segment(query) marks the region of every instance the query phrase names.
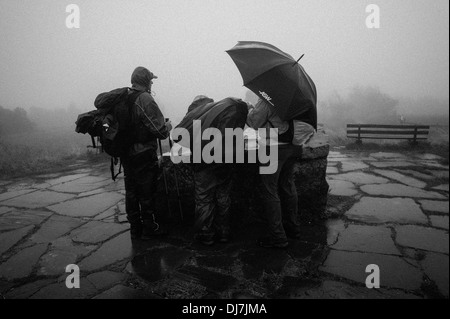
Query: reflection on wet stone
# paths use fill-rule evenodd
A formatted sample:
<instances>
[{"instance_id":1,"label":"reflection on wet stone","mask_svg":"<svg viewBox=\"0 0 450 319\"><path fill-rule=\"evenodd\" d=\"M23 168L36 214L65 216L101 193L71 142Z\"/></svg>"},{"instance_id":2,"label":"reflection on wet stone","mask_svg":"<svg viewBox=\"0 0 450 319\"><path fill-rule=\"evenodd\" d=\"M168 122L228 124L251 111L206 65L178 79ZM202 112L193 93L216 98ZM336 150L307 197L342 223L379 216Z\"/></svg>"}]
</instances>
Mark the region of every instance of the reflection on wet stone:
<instances>
[{"instance_id":1,"label":"reflection on wet stone","mask_svg":"<svg viewBox=\"0 0 450 319\"><path fill-rule=\"evenodd\" d=\"M62 202L75 197L75 195L59 193L51 191L36 191L31 193L27 194L2 202L2 205L8 206L28 208L43 208L53 204Z\"/></svg>"},{"instance_id":2,"label":"reflection on wet stone","mask_svg":"<svg viewBox=\"0 0 450 319\"><path fill-rule=\"evenodd\" d=\"M235 285L237 281L234 277L210 271L204 268L192 266L186 266L181 268L176 272L175 276L186 281L192 281L205 287L209 290L215 292L221 292Z\"/></svg>"},{"instance_id":3,"label":"reflection on wet stone","mask_svg":"<svg viewBox=\"0 0 450 319\"><path fill-rule=\"evenodd\" d=\"M243 265L242 268L245 278L250 279L259 279L263 272L270 273L281 273L284 267L290 258L286 251L282 250L269 250L261 248L247 251L240 254L239 258ZM262 259L266 262L261 263Z\"/></svg>"},{"instance_id":4,"label":"reflection on wet stone","mask_svg":"<svg viewBox=\"0 0 450 319\"><path fill-rule=\"evenodd\" d=\"M91 196L73 200L58 204L49 207L47 208L58 213L64 215L75 217L91 217L99 214L118 203L119 201L123 199L122 195L115 193L104 193Z\"/></svg>"},{"instance_id":5,"label":"reflection on wet stone","mask_svg":"<svg viewBox=\"0 0 450 319\"><path fill-rule=\"evenodd\" d=\"M175 247L168 248L156 248L142 254L135 256L131 262L133 270L136 274L150 282L152 282L160 280L180 267L193 255L192 252Z\"/></svg>"}]
</instances>

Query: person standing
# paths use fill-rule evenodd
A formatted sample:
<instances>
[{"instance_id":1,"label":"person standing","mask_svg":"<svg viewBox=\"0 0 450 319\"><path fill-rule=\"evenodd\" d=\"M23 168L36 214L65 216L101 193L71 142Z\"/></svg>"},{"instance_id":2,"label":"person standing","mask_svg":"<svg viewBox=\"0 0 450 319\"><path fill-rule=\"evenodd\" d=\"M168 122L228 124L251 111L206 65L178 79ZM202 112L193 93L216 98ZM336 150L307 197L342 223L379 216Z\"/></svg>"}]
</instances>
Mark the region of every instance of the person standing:
<instances>
[{"instance_id":1,"label":"person standing","mask_svg":"<svg viewBox=\"0 0 450 319\"><path fill-rule=\"evenodd\" d=\"M127 218L130 223L130 233L132 239L149 239L155 236L164 235L166 232L160 223L160 219L155 209L155 196L160 169L158 163L157 150L158 146L157 139L166 139L169 135L172 126L170 121L166 121L160 109L151 94L153 80L158 78L145 67L137 67L132 74L131 79L132 86L129 90L128 97L135 102L130 105L131 124L133 128L133 142L127 155L121 159L124 168Z\"/></svg>"},{"instance_id":2,"label":"person standing","mask_svg":"<svg viewBox=\"0 0 450 319\"><path fill-rule=\"evenodd\" d=\"M288 121L284 121L277 115L272 107L260 98L254 107L249 105L250 110L247 120L247 125L256 130L260 128L268 129L273 128L278 129L278 163L276 172L272 174L261 174L258 189L260 193L262 201L264 213L267 222L268 236L258 239L258 245L267 248L283 248L288 246L288 237L297 238L300 236L300 225L298 215L298 200L296 188L294 181L294 171L295 157L299 156L299 149L292 146L293 132L293 127Z\"/></svg>"}]
</instances>

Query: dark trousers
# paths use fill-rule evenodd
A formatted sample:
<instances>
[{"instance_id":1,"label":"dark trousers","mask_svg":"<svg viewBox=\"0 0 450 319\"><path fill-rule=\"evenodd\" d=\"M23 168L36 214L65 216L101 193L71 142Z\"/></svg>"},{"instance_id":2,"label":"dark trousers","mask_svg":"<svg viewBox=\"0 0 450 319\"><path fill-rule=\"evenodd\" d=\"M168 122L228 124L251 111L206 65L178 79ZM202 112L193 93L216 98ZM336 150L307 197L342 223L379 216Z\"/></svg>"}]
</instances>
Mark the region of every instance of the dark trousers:
<instances>
[{"instance_id":1,"label":"dark trousers","mask_svg":"<svg viewBox=\"0 0 450 319\"><path fill-rule=\"evenodd\" d=\"M130 223L140 223L146 220L153 220L155 218L155 194L157 190L157 185L159 174L159 169L157 156L154 151L147 151L131 157L122 158L122 162L124 170L125 179L126 201L126 208L127 218Z\"/></svg>"},{"instance_id":2,"label":"dark trousers","mask_svg":"<svg viewBox=\"0 0 450 319\"><path fill-rule=\"evenodd\" d=\"M199 233L212 238L215 234L228 235L230 228L230 208L231 200L230 196L231 184L231 175L232 169L231 165L225 164L211 164L194 169L195 185L195 230Z\"/></svg>"},{"instance_id":3,"label":"dark trousers","mask_svg":"<svg viewBox=\"0 0 450 319\"><path fill-rule=\"evenodd\" d=\"M278 151L278 166L275 174L260 175L260 183L258 188L260 193L262 202L264 207L264 212L267 222L269 236L276 240L287 240L286 231L297 233L300 231L300 225L298 217L298 197L296 187L294 181L294 172L295 156L298 156L298 149L290 145L280 145Z\"/></svg>"}]
</instances>

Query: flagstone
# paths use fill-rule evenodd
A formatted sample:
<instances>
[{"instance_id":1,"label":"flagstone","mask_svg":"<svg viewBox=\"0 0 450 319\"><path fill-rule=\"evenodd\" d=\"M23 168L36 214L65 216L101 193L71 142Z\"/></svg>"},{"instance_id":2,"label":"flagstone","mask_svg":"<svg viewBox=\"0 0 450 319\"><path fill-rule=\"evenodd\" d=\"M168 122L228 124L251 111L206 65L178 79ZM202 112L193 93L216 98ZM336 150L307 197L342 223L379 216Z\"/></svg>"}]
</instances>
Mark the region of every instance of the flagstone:
<instances>
[{"instance_id":1,"label":"flagstone","mask_svg":"<svg viewBox=\"0 0 450 319\"><path fill-rule=\"evenodd\" d=\"M104 220L115 215L116 214L117 206L112 206L114 207L111 207L102 213L98 215L97 215L92 219L95 220Z\"/></svg>"},{"instance_id":2,"label":"flagstone","mask_svg":"<svg viewBox=\"0 0 450 319\"><path fill-rule=\"evenodd\" d=\"M400 184L388 183L390 184L376 185L365 185L361 187L361 190L366 193L373 196L378 196L403 197L421 198L436 199L446 199L446 197L436 192L426 191L421 189Z\"/></svg>"},{"instance_id":3,"label":"flagstone","mask_svg":"<svg viewBox=\"0 0 450 319\"><path fill-rule=\"evenodd\" d=\"M328 180L330 194L336 196L353 196L357 194L358 194L358 192L355 188L354 184L346 181L334 180Z\"/></svg>"},{"instance_id":4,"label":"flagstone","mask_svg":"<svg viewBox=\"0 0 450 319\"><path fill-rule=\"evenodd\" d=\"M433 175L438 178L449 179L449 171L447 170L429 170L427 171Z\"/></svg>"},{"instance_id":5,"label":"flagstone","mask_svg":"<svg viewBox=\"0 0 450 319\"><path fill-rule=\"evenodd\" d=\"M95 244L103 242L115 235L129 228L128 225L115 224L93 221L88 223L73 231L70 236L74 242L78 242Z\"/></svg>"},{"instance_id":6,"label":"flagstone","mask_svg":"<svg viewBox=\"0 0 450 319\"><path fill-rule=\"evenodd\" d=\"M0 215L2 215L11 211L13 209L10 207L6 207L0 206Z\"/></svg>"},{"instance_id":7,"label":"flagstone","mask_svg":"<svg viewBox=\"0 0 450 319\"><path fill-rule=\"evenodd\" d=\"M443 165L437 162L422 161L418 163L423 164L421 165L431 167L435 168L448 170L449 168L449 166L447 165Z\"/></svg>"},{"instance_id":8,"label":"flagstone","mask_svg":"<svg viewBox=\"0 0 450 319\"><path fill-rule=\"evenodd\" d=\"M97 289L84 277L80 277L80 289L72 288L74 289L68 289L66 285L65 281L63 281L49 285L41 289L30 297L30 299L84 299L89 298L98 293Z\"/></svg>"},{"instance_id":9,"label":"flagstone","mask_svg":"<svg viewBox=\"0 0 450 319\"><path fill-rule=\"evenodd\" d=\"M370 154L370 156L378 159L404 159L408 158L404 155L399 153L393 153L381 152L377 152L379 153L374 153Z\"/></svg>"},{"instance_id":10,"label":"flagstone","mask_svg":"<svg viewBox=\"0 0 450 319\"><path fill-rule=\"evenodd\" d=\"M331 250L324 264L319 270L328 273L354 281L364 286L368 275L366 272L366 266L374 264L380 268L380 286L383 288L398 288L408 290L416 290L420 289L422 282L422 274L419 269L413 266L401 258L396 256L368 253L350 252Z\"/></svg>"},{"instance_id":11,"label":"flagstone","mask_svg":"<svg viewBox=\"0 0 450 319\"><path fill-rule=\"evenodd\" d=\"M40 262L38 271L36 275L43 276L49 276L64 275L67 266L75 263L77 259L77 254L72 252L61 250L56 250L58 251L52 250L54 251L49 252L40 258Z\"/></svg>"},{"instance_id":12,"label":"flagstone","mask_svg":"<svg viewBox=\"0 0 450 319\"><path fill-rule=\"evenodd\" d=\"M397 236L396 237L396 242L401 246L414 248L424 250L435 252L439 252L449 254L449 237L447 231L424 227L412 225L403 225L396 227Z\"/></svg>"},{"instance_id":13,"label":"flagstone","mask_svg":"<svg viewBox=\"0 0 450 319\"><path fill-rule=\"evenodd\" d=\"M98 194L107 192L105 188L100 188L92 191L80 193L77 197L85 197Z\"/></svg>"},{"instance_id":14,"label":"flagstone","mask_svg":"<svg viewBox=\"0 0 450 319\"><path fill-rule=\"evenodd\" d=\"M40 257L47 249L47 244L39 244L20 251L20 252L10 258L5 262L0 265L0 276L8 280L13 280L23 278L30 276L35 265L38 261Z\"/></svg>"},{"instance_id":15,"label":"flagstone","mask_svg":"<svg viewBox=\"0 0 450 319\"><path fill-rule=\"evenodd\" d=\"M445 184L441 185L434 187L432 188L435 190L447 192L449 192L449 184Z\"/></svg>"},{"instance_id":16,"label":"flagstone","mask_svg":"<svg viewBox=\"0 0 450 319\"><path fill-rule=\"evenodd\" d=\"M89 280L98 290L102 290L120 283L126 279L128 275L121 273L109 271L101 271L103 272L94 273L88 276L87 275L87 280Z\"/></svg>"},{"instance_id":17,"label":"flagstone","mask_svg":"<svg viewBox=\"0 0 450 319\"><path fill-rule=\"evenodd\" d=\"M407 224L411 223L416 224L427 224L428 220L425 214L423 214L418 204L415 203L412 199L406 198L389 198L363 197L360 201L355 204L349 211L345 213L346 217L353 220L370 223L394 223Z\"/></svg>"},{"instance_id":18,"label":"flagstone","mask_svg":"<svg viewBox=\"0 0 450 319\"><path fill-rule=\"evenodd\" d=\"M424 188L428 185L426 183L411 177L406 176L394 171L377 169L373 171L378 174L397 181L409 186L420 188Z\"/></svg>"},{"instance_id":19,"label":"flagstone","mask_svg":"<svg viewBox=\"0 0 450 319\"><path fill-rule=\"evenodd\" d=\"M422 180L431 180L435 179L435 177L434 175L430 175L419 172L412 170L401 169L397 169L397 171L403 174L406 174L411 175Z\"/></svg>"},{"instance_id":20,"label":"flagstone","mask_svg":"<svg viewBox=\"0 0 450 319\"><path fill-rule=\"evenodd\" d=\"M55 215L50 217L30 239L34 242L39 243L47 243L51 242L55 240L77 227L84 223L82 220L72 218L65 216L61 216Z\"/></svg>"},{"instance_id":21,"label":"flagstone","mask_svg":"<svg viewBox=\"0 0 450 319\"><path fill-rule=\"evenodd\" d=\"M376 167L379 168L399 167L404 167L417 166L416 164L408 162L401 161L397 162L393 162L389 161L390 162L385 161L379 162L371 162L371 165Z\"/></svg>"},{"instance_id":22,"label":"flagstone","mask_svg":"<svg viewBox=\"0 0 450 319\"><path fill-rule=\"evenodd\" d=\"M42 189L46 189L56 185L64 183L81 178L86 176L89 174L74 174L76 175L71 175L59 177L57 178L47 179L43 182L35 184L32 185L33 188Z\"/></svg>"},{"instance_id":23,"label":"flagstone","mask_svg":"<svg viewBox=\"0 0 450 319\"><path fill-rule=\"evenodd\" d=\"M392 236L392 232L388 227L374 226L349 225L345 230L341 232L337 242L331 246L334 249L339 250L352 251L376 253L392 255L402 255L395 246Z\"/></svg>"},{"instance_id":24,"label":"flagstone","mask_svg":"<svg viewBox=\"0 0 450 319\"><path fill-rule=\"evenodd\" d=\"M46 180L45 183L52 185L52 186L64 183L78 179L88 176L87 172L83 174L80 174L68 175L57 178Z\"/></svg>"},{"instance_id":25,"label":"flagstone","mask_svg":"<svg viewBox=\"0 0 450 319\"><path fill-rule=\"evenodd\" d=\"M345 155L340 152L334 151L330 151L329 153L329 157L334 157L347 156Z\"/></svg>"},{"instance_id":26,"label":"flagstone","mask_svg":"<svg viewBox=\"0 0 450 319\"><path fill-rule=\"evenodd\" d=\"M91 176L86 176L81 178L71 181L54 186L50 189L55 191L67 193L79 193L91 191L105 186L111 183L111 180L103 177Z\"/></svg>"},{"instance_id":27,"label":"flagstone","mask_svg":"<svg viewBox=\"0 0 450 319\"><path fill-rule=\"evenodd\" d=\"M99 249L95 251L89 256L82 260L79 265L81 270L82 269L85 271L90 271L98 269L110 265L127 258L131 257L132 253L132 246L129 232L126 232L108 241L102 245Z\"/></svg>"},{"instance_id":28,"label":"flagstone","mask_svg":"<svg viewBox=\"0 0 450 319\"><path fill-rule=\"evenodd\" d=\"M335 219L333 220L329 220L326 222L327 232L327 243L328 245L332 245L337 242L338 239L341 232L345 231L345 224L343 220L339 219Z\"/></svg>"},{"instance_id":29,"label":"flagstone","mask_svg":"<svg viewBox=\"0 0 450 319\"><path fill-rule=\"evenodd\" d=\"M433 227L446 229L449 230L449 217L447 216L430 216L430 220Z\"/></svg>"},{"instance_id":30,"label":"flagstone","mask_svg":"<svg viewBox=\"0 0 450 319\"><path fill-rule=\"evenodd\" d=\"M3 254L20 241L33 230L35 226L34 225L30 225L16 230L3 233L0 234L0 256Z\"/></svg>"},{"instance_id":31,"label":"flagstone","mask_svg":"<svg viewBox=\"0 0 450 319\"><path fill-rule=\"evenodd\" d=\"M55 282L55 280L53 279L42 279L44 280L40 280L29 283L26 284L10 290L6 293L6 298L9 299L27 299L44 287L49 285Z\"/></svg>"},{"instance_id":32,"label":"flagstone","mask_svg":"<svg viewBox=\"0 0 450 319\"><path fill-rule=\"evenodd\" d=\"M424 200L419 200L419 202L424 210L427 211L436 212L438 213L449 214L449 202L447 201L442 201Z\"/></svg>"},{"instance_id":33,"label":"flagstone","mask_svg":"<svg viewBox=\"0 0 450 319\"><path fill-rule=\"evenodd\" d=\"M75 199L62 203L50 206L47 208L59 214L64 215L75 217L92 217L99 214L103 212L107 209L117 204L121 200L123 199L123 196L117 193L109 192L110 193L105 193L93 195L92 196Z\"/></svg>"},{"instance_id":34,"label":"flagstone","mask_svg":"<svg viewBox=\"0 0 450 319\"><path fill-rule=\"evenodd\" d=\"M131 288L123 285L117 285L112 288L94 297L93 299L162 299L154 294L149 293L145 291Z\"/></svg>"},{"instance_id":35,"label":"flagstone","mask_svg":"<svg viewBox=\"0 0 450 319\"><path fill-rule=\"evenodd\" d=\"M350 162L342 162L342 165L341 170L344 172L352 171L356 170L360 170L365 169L369 167L368 165L362 162L354 161Z\"/></svg>"},{"instance_id":36,"label":"flagstone","mask_svg":"<svg viewBox=\"0 0 450 319\"><path fill-rule=\"evenodd\" d=\"M447 255L432 253L427 253L425 259L421 263L425 272L429 278L435 282L439 290L443 295L444 297L449 298L449 256Z\"/></svg>"},{"instance_id":37,"label":"flagstone","mask_svg":"<svg viewBox=\"0 0 450 319\"><path fill-rule=\"evenodd\" d=\"M10 191L0 194L0 201L3 201L20 196L26 194L36 191L35 189L22 189L20 190Z\"/></svg>"},{"instance_id":38,"label":"flagstone","mask_svg":"<svg viewBox=\"0 0 450 319\"><path fill-rule=\"evenodd\" d=\"M438 155L432 154L426 153L428 154L418 154L414 156L417 158L423 160L441 160L444 158Z\"/></svg>"},{"instance_id":39,"label":"flagstone","mask_svg":"<svg viewBox=\"0 0 450 319\"><path fill-rule=\"evenodd\" d=\"M343 180L351 182L357 184L384 184L389 182L390 181L385 178L373 175L368 173L362 172L350 172L352 173L347 173L343 174L335 175L331 178L336 179Z\"/></svg>"},{"instance_id":40,"label":"flagstone","mask_svg":"<svg viewBox=\"0 0 450 319\"><path fill-rule=\"evenodd\" d=\"M44 208L50 205L57 203L63 202L70 199L74 197L74 195L66 194L59 193L51 191L36 191L34 192L10 199L2 203L2 205L8 206L28 208L32 208L35 209L40 208Z\"/></svg>"},{"instance_id":41,"label":"flagstone","mask_svg":"<svg viewBox=\"0 0 450 319\"><path fill-rule=\"evenodd\" d=\"M41 224L44 220L52 215L52 213L44 211L19 210L13 209L12 211L6 213L1 217L0 222L0 231L8 231L25 227L31 225L37 225Z\"/></svg>"},{"instance_id":42,"label":"flagstone","mask_svg":"<svg viewBox=\"0 0 450 319\"><path fill-rule=\"evenodd\" d=\"M335 174L339 173L339 170L335 167L327 167L326 173L329 174Z\"/></svg>"}]
</instances>

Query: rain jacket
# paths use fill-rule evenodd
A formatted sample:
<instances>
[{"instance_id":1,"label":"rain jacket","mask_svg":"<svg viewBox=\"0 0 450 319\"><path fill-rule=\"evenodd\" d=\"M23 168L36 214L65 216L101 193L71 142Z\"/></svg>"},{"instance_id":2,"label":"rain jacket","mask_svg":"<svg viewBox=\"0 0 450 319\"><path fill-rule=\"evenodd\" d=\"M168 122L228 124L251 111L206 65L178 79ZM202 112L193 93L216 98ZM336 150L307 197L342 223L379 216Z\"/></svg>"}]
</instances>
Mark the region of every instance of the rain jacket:
<instances>
[{"instance_id":1,"label":"rain jacket","mask_svg":"<svg viewBox=\"0 0 450 319\"><path fill-rule=\"evenodd\" d=\"M166 139L170 133L165 124L165 119L160 109L154 99L149 92L143 91L136 100L132 108L131 120L135 129L135 141L130 150L128 156L134 156L149 150L156 152L158 146L157 139ZM139 89L134 87L130 89L128 94L131 94Z\"/></svg>"},{"instance_id":2,"label":"rain jacket","mask_svg":"<svg viewBox=\"0 0 450 319\"><path fill-rule=\"evenodd\" d=\"M263 100L259 99L254 108L248 115L247 120L247 125L252 128L256 130L259 128L277 128L279 136L289 130L289 122L283 120L278 116L270 105Z\"/></svg>"}]
</instances>

